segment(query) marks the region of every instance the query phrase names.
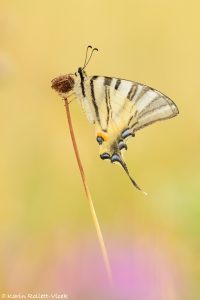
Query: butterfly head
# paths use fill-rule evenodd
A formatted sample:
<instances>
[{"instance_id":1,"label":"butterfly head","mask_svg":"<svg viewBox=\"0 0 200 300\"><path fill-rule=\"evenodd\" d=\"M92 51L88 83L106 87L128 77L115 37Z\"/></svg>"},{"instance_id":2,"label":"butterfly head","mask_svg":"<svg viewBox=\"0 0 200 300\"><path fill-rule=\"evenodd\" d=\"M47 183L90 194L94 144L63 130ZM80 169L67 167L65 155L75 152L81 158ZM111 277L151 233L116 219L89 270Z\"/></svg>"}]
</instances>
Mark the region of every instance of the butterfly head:
<instances>
[{"instance_id":1,"label":"butterfly head","mask_svg":"<svg viewBox=\"0 0 200 300\"><path fill-rule=\"evenodd\" d=\"M74 74L77 76L79 75L81 79L82 78L88 77L87 76L85 70L81 67L79 67L78 70L79 71Z\"/></svg>"}]
</instances>

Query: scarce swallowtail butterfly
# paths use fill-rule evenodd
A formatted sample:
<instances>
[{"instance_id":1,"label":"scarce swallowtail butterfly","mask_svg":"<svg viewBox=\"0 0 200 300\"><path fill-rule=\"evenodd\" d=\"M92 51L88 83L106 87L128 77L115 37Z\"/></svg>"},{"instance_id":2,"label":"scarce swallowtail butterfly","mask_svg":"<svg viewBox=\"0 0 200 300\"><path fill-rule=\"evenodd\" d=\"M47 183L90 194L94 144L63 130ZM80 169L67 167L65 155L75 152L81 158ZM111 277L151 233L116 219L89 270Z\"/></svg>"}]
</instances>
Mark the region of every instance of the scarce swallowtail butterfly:
<instances>
[{"instance_id":1,"label":"scarce swallowtail butterfly","mask_svg":"<svg viewBox=\"0 0 200 300\"><path fill-rule=\"evenodd\" d=\"M134 137L137 131L157 121L168 119L176 116L179 112L177 107L171 99L162 93L146 85L132 81L113 77L101 76L86 76L85 68L90 60L94 51L99 49L88 46L85 59L84 66L79 68L75 74L70 74L59 76L52 80L52 88L58 92L63 98L68 100L68 102L75 98L79 100L84 110L88 120L95 125L96 135L96 140L100 147L100 158L104 160L109 160L113 163L119 163L125 171L128 176L135 187L140 190L140 188L130 175L123 158L123 151L128 149L126 142L129 137ZM89 59L87 59L88 49L92 49Z\"/></svg>"}]
</instances>

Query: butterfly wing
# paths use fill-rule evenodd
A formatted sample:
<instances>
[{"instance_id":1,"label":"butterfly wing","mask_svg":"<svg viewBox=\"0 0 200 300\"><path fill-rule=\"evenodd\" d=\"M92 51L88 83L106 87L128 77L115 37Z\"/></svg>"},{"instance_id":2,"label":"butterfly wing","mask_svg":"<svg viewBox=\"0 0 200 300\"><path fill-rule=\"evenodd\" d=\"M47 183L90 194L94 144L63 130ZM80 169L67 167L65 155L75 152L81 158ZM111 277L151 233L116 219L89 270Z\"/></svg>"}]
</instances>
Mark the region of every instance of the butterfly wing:
<instances>
[{"instance_id":1,"label":"butterfly wing","mask_svg":"<svg viewBox=\"0 0 200 300\"><path fill-rule=\"evenodd\" d=\"M175 117L178 113L178 109L174 102L168 97L162 93L148 86L136 82L115 78L99 76L95 76L91 77L88 77L85 83L89 92L88 99L91 99L91 104L93 107L93 115L95 122L99 124L104 131L108 126L108 121L112 119L116 121L123 115L126 119L127 127L131 128L134 132L157 121Z\"/></svg>"},{"instance_id":2,"label":"butterfly wing","mask_svg":"<svg viewBox=\"0 0 200 300\"><path fill-rule=\"evenodd\" d=\"M110 159L111 161L120 163L136 188L140 189L133 179L130 176L126 165L122 157L122 149L128 149L125 142L127 137L134 136L136 131L157 121L175 117L178 113L178 108L172 100L160 92L150 87L136 82L115 78L99 76L94 76L92 77L86 77L85 84L87 92L86 98L88 99L88 104L90 107L90 119L92 117L96 126L97 140L100 145L100 157L103 159Z\"/></svg>"}]
</instances>

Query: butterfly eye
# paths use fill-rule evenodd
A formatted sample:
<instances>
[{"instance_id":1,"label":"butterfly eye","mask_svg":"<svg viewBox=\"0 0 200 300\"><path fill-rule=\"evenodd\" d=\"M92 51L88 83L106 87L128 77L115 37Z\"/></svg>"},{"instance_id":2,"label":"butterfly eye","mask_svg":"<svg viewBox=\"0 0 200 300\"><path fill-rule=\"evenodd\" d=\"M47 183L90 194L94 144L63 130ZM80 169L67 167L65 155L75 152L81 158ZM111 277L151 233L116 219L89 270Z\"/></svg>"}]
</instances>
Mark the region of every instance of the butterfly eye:
<instances>
[{"instance_id":1,"label":"butterfly eye","mask_svg":"<svg viewBox=\"0 0 200 300\"><path fill-rule=\"evenodd\" d=\"M97 139L98 144L101 145L104 141L103 137L101 136L97 136L96 141Z\"/></svg>"},{"instance_id":2,"label":"butterfly eye","mask_svg":"<svg viewBox=\"0 0 200 300\"><path fill-rule=\"evenodd\" d=\"M124 149L127 150L127 145L122 141L124 140L120 140L118 145L119 149L120 150Z\"/></svg>"},{"instance_id":3,"label":"butterfly eye","mask_svg":"<svg viewBox=\"0 0 200 300\"><path fill-rule=\"evenodd\" d=\"M132 132L131 132L129 128L128 128L124 130L121 135L123 139L124 139L130 136L134 136Z\"/></svg>"},{"instance_id":4,"label":"butterfly eye","mask_svg":"<svg viewBox=\"0 0 200 300\"><path fill-rule=\"evenodd\" d=\"M108 153L104 153L100 155L100 158L104 160L105 159L110 159L110 155Z\"/></svg>"}]
</instances>

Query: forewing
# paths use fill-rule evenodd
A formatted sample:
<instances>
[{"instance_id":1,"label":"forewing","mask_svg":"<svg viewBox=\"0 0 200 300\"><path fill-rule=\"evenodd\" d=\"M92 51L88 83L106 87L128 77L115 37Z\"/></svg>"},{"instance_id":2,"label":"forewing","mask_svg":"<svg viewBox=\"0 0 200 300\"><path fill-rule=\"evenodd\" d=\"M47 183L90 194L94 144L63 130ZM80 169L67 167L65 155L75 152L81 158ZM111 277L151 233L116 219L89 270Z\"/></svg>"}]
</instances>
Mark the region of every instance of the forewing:
<instances>
[{"instance_id":1,"label":"forewing","mask_svg":"<svg viewBox=\"0 0 200 300\"><path fill-rule=\"evenodd\" d=\"M87 77L84 83L86 91L87 91L86 96L90 105L92 106L92 113L94 120L95 118L95 123L99 124L102 130L106 130L110 121L115 121L124 109L127 102L132 105L130 101L127 101L127 93L132 86L132 82L123 80L123 85L122 80L115 78L99 76L94 76L92 77Z\"/></svg>"},{"instance_id":2,"label":"forewing","mask_svg":"<svg viewBox=\"0 0 200 300\"><path fill-rule=\"evenodd\" d=\"M126 125L136 131L157 121L175 117L178 113L178 109L173 101L165 95L158 91L145 85L135 82L116 78L99 76L88 77L86 82L87 90L89 91L94 110L96 121L99 122L102 129L106 129L110 120L111 120L117 123L121 118L126 119Z\"/></svg>"},{"instance_id":3,"label":"forewing","mask_svg":"<svg viewBox=\"0 0 200 300\"><path fill-rule=\"evenodd\" d=\"M131 100L136 109L136 114L135 112L134 119L137 121L131 126L133 127L133 131L136 131L157 121L168 119L173 117L177 115L178 113L178 109L174 102L168 97L160 92L147 86L141 85L141 90L139 94L131 99Z\"/></svg>"}]
</instances>

